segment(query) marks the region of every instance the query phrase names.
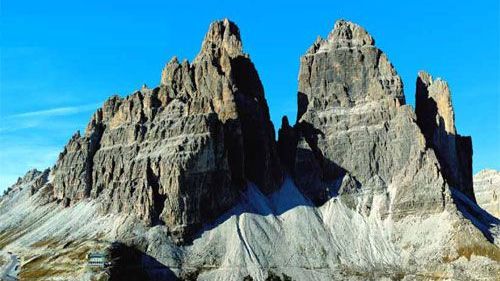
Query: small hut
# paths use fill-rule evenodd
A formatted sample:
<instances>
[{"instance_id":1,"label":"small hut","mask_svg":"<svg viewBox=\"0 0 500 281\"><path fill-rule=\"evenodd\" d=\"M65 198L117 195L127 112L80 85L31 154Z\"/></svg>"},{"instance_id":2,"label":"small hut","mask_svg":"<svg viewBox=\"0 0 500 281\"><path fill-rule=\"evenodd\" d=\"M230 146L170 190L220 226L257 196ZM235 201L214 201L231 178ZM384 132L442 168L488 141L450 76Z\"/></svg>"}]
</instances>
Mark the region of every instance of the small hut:
<instances>
[{"instance_id":1,"label":"small hut","mask_svg":"<svg viewBox=\"0 0 500 281\"><path fill-rule=\"evenodd\" d=\"M108 258L106 254L101 252L92 252L87 255L87 257L88 265L92 267L100 267L102 268L108 265Z\"/></svg>"}]
</instances>

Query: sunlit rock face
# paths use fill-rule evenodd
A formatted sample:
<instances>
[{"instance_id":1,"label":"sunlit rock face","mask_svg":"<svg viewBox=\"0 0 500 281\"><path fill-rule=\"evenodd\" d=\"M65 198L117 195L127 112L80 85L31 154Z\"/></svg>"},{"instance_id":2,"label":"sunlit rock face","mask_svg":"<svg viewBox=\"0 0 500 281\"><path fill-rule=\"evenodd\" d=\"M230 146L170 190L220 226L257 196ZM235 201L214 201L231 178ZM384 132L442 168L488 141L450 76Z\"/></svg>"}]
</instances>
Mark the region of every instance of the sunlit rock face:
<instances>
[{"instance_id":1,"label":"sunlit rock face","mask_svg":"<svg viewBox=\"0 0 500 281\"><path fill-rule=\"evenodd\" d=\"M299 75L298 106L298 118L295 127L298 137L298 145L295 152L295 159L287 166L293 166L293 173L297 184L315 203L321 204L333 196L364 194L363 204L354 207L369 212L376 196L378 211L383 215L392 214L396 217L415 212L436 212L443 209L449 195L444 180L439 171L439 164L432 150L426 150L426 141L416 122L416 117L411 107L406 106L401 79L385 54L375 46L375 41L363 28L353 23L339 20L326 40L319 38L302 57Z\"/></svg>"},{"instance_id":2,"label":"sunlit rock face","mask_svg":"<svg viewBox=\"0 0 500 281\"><path fill-rule=\"evenodd\" d=\"M225 20L211 24L200 51L192 64L187 61L180 62L174 57L163 70L159 87L152 89L145 87L124 99L113 95L94 115L88 125L84 135L75 134L62 152L54 169L54 194L56 198L70 204L87 197L100 198L104 212L132 212L150 225L167 224L172 235L181 241L199 228L203 222L209 221L231 206L248 181L254 182L266 193L273 191L281 184L282 177L277 155L273 126L271 122L263 88L255 68L247 55L243 53L239 30L232 22Z\"/></svg>"},{"instance_id":3,"label":"sunlit rock face","mask_svg":"<svg viewBox=\"0 0 500 281\"><path fill-rule=\"evenodd\" d=\"M432 76L425 72L419 72L416 84L416 107L417 121L426 139L427 145L434 149L442 169L443 174L450 185L458 189L472 200L475 201L472 178L472 141L471 137L465 136L461 136L457 133L455 123L455 116L452 104L450 90L448 84L444 81L440 79L433 80Z\"/></svg>"},{"instance_id":4,"label":"sunlit rock face","mask_svg":"<svg viewBox=\"0 0 500 281\"><path fill-rule=\"evenodd\" d=\"M489 169L485 169L474 175L474 186L475 196L477 200L478 205L480 206L490 213L500 219L500 171Z\"/></svg>"}]
</instances>

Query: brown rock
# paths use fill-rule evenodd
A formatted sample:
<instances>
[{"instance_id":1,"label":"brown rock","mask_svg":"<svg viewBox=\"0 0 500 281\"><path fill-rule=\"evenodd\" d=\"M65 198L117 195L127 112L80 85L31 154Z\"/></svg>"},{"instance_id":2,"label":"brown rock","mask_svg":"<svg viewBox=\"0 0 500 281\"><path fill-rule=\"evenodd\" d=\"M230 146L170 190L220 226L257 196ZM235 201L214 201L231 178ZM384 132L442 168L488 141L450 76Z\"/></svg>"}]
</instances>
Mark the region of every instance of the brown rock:
<instances>
[{"instance_id":1,"label":"brown rock","mask_svg":"<svg viewBox=\"0 0 500 281\"><path fill-rule=\"evenodd\" d=\"M266 193L273 191L280 185L282 178L274 137L274 129L271 122L263 88L255 68L249 58L243 51L238 28L227 19L211 25L198 55L192 64L185 60L181 63L174 57L162 71L160 87L151 90L146 87L125 98L113 96L94 114L83 137L78 133L71 139L60 156L54 171L54 195L68 205L72 204L85 197L99 198L103 212L132 212L150 225L165 224L176 241L181 242L205 223L216 217L235 204L236 200L248 181L254 182Z\"/></svg>"}]
</instances>

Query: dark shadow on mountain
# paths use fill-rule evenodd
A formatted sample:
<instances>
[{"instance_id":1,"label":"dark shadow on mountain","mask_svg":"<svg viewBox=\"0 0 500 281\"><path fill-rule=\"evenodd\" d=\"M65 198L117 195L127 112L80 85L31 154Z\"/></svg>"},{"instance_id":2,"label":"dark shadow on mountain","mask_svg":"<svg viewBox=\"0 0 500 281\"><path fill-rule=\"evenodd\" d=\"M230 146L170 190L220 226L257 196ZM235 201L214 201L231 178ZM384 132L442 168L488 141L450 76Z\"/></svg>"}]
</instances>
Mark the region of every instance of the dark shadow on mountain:
<instances>
[{"instance_id":1,"label":"dark shadow on mountain","mask_svg":"<svg viewBox=\"0 0 500 281\"><path fill-rule=\"evenodd\" d=\"M239 203L221 216L209 223L204 225L202 229L195 234L187 243L191 244L193 240L200 238L204 232L212 230L225 222L234 216L239 216L243 214L254 214L262 216L278 216L295 208L300 207L314 207L321 206L330 199L356 190L361 185L351 175L350 179L352 184L347 187L351 189L340 190L344 178L348 172L338 164L325 157L322 152L318 147L318 139L324 137L324 133L305 121L300 124L293 127L301 133L297 134L302 138L306 138L308 148L301 148L295 147L297 158L301 160L295 164L301 168L293 171L285 177L284 182L280 189L270 194L265 194L259 187L252 183L248 184L246 189L240 193Z\"/></svg>"},{"instance_id":2,"label":"dark shadow on mountain","mask_svg":"<svg viewBox=\"0 0 500 281\"><path fill-rule=\"evenodd\" d=\"M460 212L476 226L485 236L491 243L494 239L490 230L499 224L499 220L482 209L477 205L473 187L472 162L472 158L473 150L471 137L447 132L445 125L445 121L442 117L438 115L438 106L435 100L429 97L427 86L419 77L416 84L416 106L415 110L417 118L417 123L426 140L426 146L434 151L438 160L443 177L451 188L452 196ZM436 121L436 116L440 117Z\"/></svg>"},{"instance_id":3,"label":"dark shadow on mountain","mask_svg":"<svg viewBox=\"0 0 500 281\"><path fill-rule=\"evenodd\" d=\"M458 209L463 215L466 218L471 221L472 224L479 229L488 240L493 244L494 240L492 230L500 225L500 220L483 209L474 202L467 196L455 188L451 188L452 197L455 202Z\"/></svg>"},{"instance_id":4,"label":"dark shadow on mountain","mask_svg":"<svg viewBox=\"0 0 500 281\"><path fill-rule=\"evenodd\" d=\"M325 137L325 133L308 122L302 121L294 126L297 132L298 138L304 140L307 144L309 148L301 148L297 147L296 152L296 159L295 166L293 170L293 175L298 187L307 197L311 199L316 206L322 205L331 198L337 196L344 191L340 190L342 182L348 171L332 160L324 156L323 152L318 145L319 140ZM356 187L361 185L352 177Z\"/></svg>"},{"instance_id":5,"label":"dark shadow on mountain","mask_svg":"<svg viewBox=\"0 0 500 281\"><path fill-rule=\"evenodd\" d=\"M133 246L126 245L119 242L114 242L109 250L112 263L109 269L109 281L168 281L181 280L166 266L161 263L151 256L141 251Z\"/></svg>"},{"instance_id":6,"label":"dark shadow on mountain","mask_svg":"<svg viewBox=\"0 0 500 281\"><path fill-rule=\"evenodd\" d=\"M448 132L445 127L445 121L438 113L438 105L434 99L430 98L426 83L422 81L418 76L416 84L416 104L415 111L417 118L417 123L426 140L426 146L433 149L436 153L436 157L440 165L443 176L449 184L459 190L473 201L476 202L473 187L472 162L472 152L473 154L472 140L470 136L462 136L457 133L453 134ZM435 119L439 115L439 122Z\"/></svg>"},{"instance_id":7,"label":"dark shadow on mountain","mask_svg":"<svg viewBox=\"0 0 500 281\"><path fill-rule=\"evenodd\" d=\"M301 92L298 92L297 101L297 113L296 124L298 124L302 116L307 110L307 109L309 102L308 98L306 94Z\"/></svg>"},{"instance_id":8,"label":"dark shadow on mountain","mask_svg":"<svg viewBox=\"0 0 500 281\"><path fill-rule=\"evenodd\" d=\"M270 118L268 106L264 94L264 89L256 69L254 65L248 57L244 56L239 56L231 60L231 65L233 69L232 73L235 83L238 87L234 94L234 100L236 104L236 109L238 113L238 121L243 139L242 144L244 153L243 157L244 167L244 175L246 179L257 184L262 191L267 194L273 192L277 187L282 176L282 171L279 164L275 149L275 130Z\"/></svg>"},{"instance_id":9,"label":"dark shadow on mountain","mask_svg":"<svg viewBox=\"0 0 500 281\"><path fill-rule=\"evenodd\" d=\"M347 172L346 170L336 163L323 156L318 149L315 151L311 149L297 148L297 159L301 159L297 163L302 168L294 170L294 176L297 187L306 197L310 199L315 206L320 206L322 205L331 198L339 195L342 181Z\"/></svg>"},{"instance_id":10,"label":"dark shadow on mountain","mask_svg":"<svg viewBox=\"0 0 500 281\"><path fill-rule=\"evenodd\" d=\"M286 115L282 117L282 121L281 126L278 131L277 149L279 158L282 166L286 173L293 174L295 163L297 146L298 142L296 129L289 124L288 118Z\"/></svg>"}]
</instances>

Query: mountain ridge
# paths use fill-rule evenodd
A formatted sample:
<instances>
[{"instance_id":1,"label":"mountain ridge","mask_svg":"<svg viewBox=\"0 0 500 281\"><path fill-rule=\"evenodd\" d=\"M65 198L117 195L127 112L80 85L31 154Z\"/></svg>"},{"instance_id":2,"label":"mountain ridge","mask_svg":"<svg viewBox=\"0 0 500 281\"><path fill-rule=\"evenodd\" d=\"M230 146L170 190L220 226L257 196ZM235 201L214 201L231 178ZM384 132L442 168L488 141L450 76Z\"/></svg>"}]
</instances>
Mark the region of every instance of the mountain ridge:
<instances>
[{"instance_id":1,"label":"mountain ridge","mask_svg":"<svg viewBox=\"0 0 500 281\"><path fill-rule=\"evenodd\" d=\"M375 46L375 41L365 29L351 22L339 19L326 39L318 38L301 59L298 89L298 115L294 126L284 117L276 142L262 83L255 67L243 49L239 29L230 20L225 19L211 24L198 54L192 63L172 58L162 71L159 86L152 89L145 87L124 98L112 96L93 115L83 136L78 132L69 140L53 169L42 172L31 171L0 199L0 247L21 253L28 260L22 266L21 275L25 277L40 269L56 271L36 280L50 280L67 275L76 267L82 281L96 277L84 267L85 261L69 258L72 252L87 252L93 249L114 249L111 243L121 243L142 269L151 280L242 280L249 275L255 280L264 280L275 273L287 275L295 280L376 279L423 280L442 277L454 280L492 279L500 272L499 221L477 206L472 183L472 140L456 133L450 90L444 83L423 72L418 75L416 85L417 107L406 106L401 79L385 53ZM46 257L49 252L59 253L52 259ZM46 261L47 265L36 264L37 259Z\"/></svg>"}]
</instances>

